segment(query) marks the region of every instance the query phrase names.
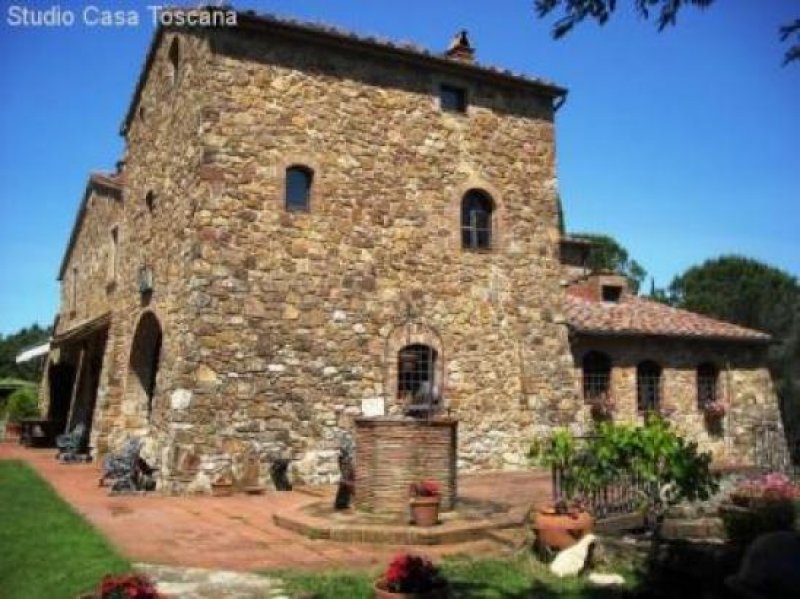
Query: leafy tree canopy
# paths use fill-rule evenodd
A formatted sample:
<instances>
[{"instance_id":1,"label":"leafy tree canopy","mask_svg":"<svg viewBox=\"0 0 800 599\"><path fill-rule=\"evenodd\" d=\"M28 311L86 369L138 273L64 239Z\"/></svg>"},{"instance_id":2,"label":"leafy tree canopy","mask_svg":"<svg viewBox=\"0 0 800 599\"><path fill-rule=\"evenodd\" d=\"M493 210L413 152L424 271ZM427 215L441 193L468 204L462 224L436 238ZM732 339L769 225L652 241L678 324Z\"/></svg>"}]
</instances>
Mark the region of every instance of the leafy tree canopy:
<instances>
[{"instance_id":1,"label":"leafy tree canopy","mask_svg":"<svg viewBox=\"0 0 800 599\"><path fill-rule=\"evenodd\" d=\"M574 27L588 18L602 25L606 23L617 7L617 0L534 0L535 13L541 18L558 11L561 15L553 25L553 36L558 39L571 31ZM704 9L712 5L715 0L632 0L635 8L642 18L649 19L652 13L657 14L656 21L659 31L676 24L679 12L686 6ZM792 40L800 42L800 18L779 27L779 38L784 42ZM795 43L787 49L784 58L784 64L800 60L800 43Z\"/></svg>"},{"instance_id":2,"label":"leafy tree canopy","mask_svg":"<svg viewBox=\"0 0 800 599\"><path fill-rule=\"evenodd\" d=\"M50 336L50 329L41 327L37 323L25 328L7 336L0 335L0 378L17 378L25 380L38 382L40 374L40 360L34 360L21 364L15 364L16 355L29 348L46 342Z\"/></svg>"},{"instance_id":3,"label":"leafy tree canopy","mask_svg":"<svg viewBox=\"0 0 800 599\"><path fill-rule=\"evenodd\" d=\"M630 258L627 250L612 237L604 234L582 233L575 233L570 236L593 243L587 261L587 265L593 272L613 272L627 277L634 292L638 291L647 274L646 270L635 260Z\"/></svg>"},{"instance_id":4,"label":"leafy tree canopy","mask_svg":"<svg viewBox=\"0 0 800 599\"><path fill-rule=\"evenodd\" d=\"M669 288L670 301L679 307L745 326L766 331L776 336L782 336L792 327L800 291L797 279L785 272L752 259L731 255L709 260L698 266L694 266L673 280Z\"/></svg>"}]
</instances>

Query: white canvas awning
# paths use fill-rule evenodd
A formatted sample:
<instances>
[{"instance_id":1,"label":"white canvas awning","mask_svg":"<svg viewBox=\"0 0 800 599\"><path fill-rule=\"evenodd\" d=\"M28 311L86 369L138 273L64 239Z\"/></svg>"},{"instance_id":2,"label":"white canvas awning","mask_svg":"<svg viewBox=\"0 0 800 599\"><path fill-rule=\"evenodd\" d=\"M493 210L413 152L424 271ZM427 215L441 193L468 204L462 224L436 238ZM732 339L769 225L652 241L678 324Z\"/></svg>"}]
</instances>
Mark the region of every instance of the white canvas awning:
<instances>
[{"instance_id":1,"label":"white canvas awning","mask_svg":"<svg viewBox=\"0 0 800 599\"><path fill-rule=\"evenodd\" d=\"M23 363L47 354L50 350L50 343L48 342L43 344L27 349L16 356L15 363Z\"/></svg>"}]
</instances>

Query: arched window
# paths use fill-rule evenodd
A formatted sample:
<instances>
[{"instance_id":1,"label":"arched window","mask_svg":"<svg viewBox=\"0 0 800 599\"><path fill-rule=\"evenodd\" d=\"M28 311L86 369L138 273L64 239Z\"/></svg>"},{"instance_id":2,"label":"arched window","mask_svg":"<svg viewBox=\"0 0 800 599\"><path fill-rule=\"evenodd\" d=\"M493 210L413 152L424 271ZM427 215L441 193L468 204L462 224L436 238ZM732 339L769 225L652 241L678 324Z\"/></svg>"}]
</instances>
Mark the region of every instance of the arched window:
<instances>
[{"instance_id":1,"label":"arched window","mask_svg":"<svg viewBox=\"0 0 800 599\"><path fill-rule=\"evenodd\" d=\"M703 410L707 405L716 401L718 393L718 382L719 372L717 367L712 363L702 363L697 368L697 402L699 410Z\"/></svg>"},{"instance_id":2,"label":"arched window","mask_svg":"<svg viewBox=\"0 0 800 599\"><path fill-rule=\"evenodd\" d=\"M154 211L156 206L156 197L154 191L148 191L145 197L145 204L148 211L151 215Z\"/></svg>"},{"instance_id":3,"label":"arched window","mask_svg":"<svg viewBox=\"0 0 800 599\"><path fill-rule=\"evenodd\" d=\"M169 64L168 69L168 75L170 80L170 84L173 86L177 84L179 78L180 58L180 50L178 38L174 38L169 48L168 57Z\"/></svg>"},{"instance_id":4,"label":"arched window","mask_svg":"<svg viewBox=\"0 0 800 599\"><path fill-rule=\"evenodd\" d=\"M610 397L610 387L611 361L607 354L596 351L589 351L583 358L582 364L583 374L583 392L585 401L593 401Z\"/></svg>"},{"instance_id":5,"label":"arched window","mask_svg":"<svg viewBox=\"0 0 800 599\"><path fill-rule=\"evenodd\" d=\"M429 401L437 395L435 375L437 352L429 346L420 344L413 344L403 347L398 353L398 395L403 398L407 398L414 403L419 403Z\"/></svg>"},{"instance_id":6,"label":"arched window","mask_svg":"<svg viewBox=\"0 0 800 599\"><path fill-rule=\"evenodd\" d=\"M286 209L292 211L308 211L310 203L310 195L313 178L313 171L307 167L296 165L286 169L285 188L285 201Z\"/></svg>"},{"instance_id":7,"label":"arched window","mask_svg":"<svg viewBox=\"0 0 800 599\"><path fill-rule=\"evenodd\" d=\"M661 378L662 370L659 364L649 360L640 363L637 367L637 406L639 411L644 412L655 412L659 411L661 400Z\"/></svg>"},{"instance_id":8,"label":"arched window","mask_svg":"<svg viewBox=\"0 0 800 599\"><path fill-rule=\"evenodd\" d=\"M492 244L492 216L494 208L494 203L490 196L483 191L471 190L465 194L462 200L461 224L462 236L462 247L466 249L490 249Z\"/></svg>"}]
</instances>

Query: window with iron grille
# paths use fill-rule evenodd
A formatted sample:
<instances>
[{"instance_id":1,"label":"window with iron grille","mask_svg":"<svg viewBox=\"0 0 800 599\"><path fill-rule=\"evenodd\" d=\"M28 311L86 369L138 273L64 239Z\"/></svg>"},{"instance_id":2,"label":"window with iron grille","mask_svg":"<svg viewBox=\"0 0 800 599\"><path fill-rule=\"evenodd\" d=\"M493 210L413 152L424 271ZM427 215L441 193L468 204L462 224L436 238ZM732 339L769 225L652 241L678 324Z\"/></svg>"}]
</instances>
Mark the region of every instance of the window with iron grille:
<instances>
[{"instance_id":1,"label":"window with iron grille","mask_svg":"<svg viewBox=\"0 0 800 599\"><path fill-rule=\"evenodd\" d=\"M697 396L698 408L702 410L708 405L717 400L718 384L718 369L713 363L702 363L697 368Z\"/></svg>"},{"instance_id":2,"label":"window with iron grille","mask_svg":"<svg viewBox=\"0 0 800 599\"><path fill-rule=\"evenodd\" d=\"M307 167L298 165L286 168L285 191L285 204L288 211L309 211L310 195L313 178L313 171Z\"/></svg>"},{"instance_id":3,"label":"window with iron grille","mask_svg":"<svg viewBox=\"0 0 800 599\"><path fill-rule=\"evenodd\" d=\"M464 197L462 201L462 247L466 249L490 249L492 244L492 224L493 202L491 198L483 192L476 190L471 190Z\"/></svg>"},{"instance_id":4,"label":"window with iron grille","mask_svg":"<svg viewBox=\"0 0 800 599\"><path fill-rule=\"evenodd\" d=\"M437 355L435 350L429 346L418 344L404 346L398 353L398 395L416 400L428 399L422 395L429 395L434 393L434 380L435 364Z\"/></svg>"},{"instance_id":5,"label":"window with iron grille","mask_svg":"<svg viewBox=\"0 0 800 599\"><path fill-rule=\"evenodd\" d=\"M583 392L585 401L592 401L609 397L610 389L611 359L605 354L597 351L590 351L584 357L582 362L583 378Z\"/></svg>"},{"instance_id":6,"label":"window with iron grille","mask_svg":"<svg viewBox=\"0 0 800 599\"><path fill-rule=\"evenodd\" d=\"M652 361L647 361L640 363L637 367L637 406L639 411L644 412L658 411L661 403L661 377L662 371L660 366L656 363Z\"/></svg>"}]
</instances>

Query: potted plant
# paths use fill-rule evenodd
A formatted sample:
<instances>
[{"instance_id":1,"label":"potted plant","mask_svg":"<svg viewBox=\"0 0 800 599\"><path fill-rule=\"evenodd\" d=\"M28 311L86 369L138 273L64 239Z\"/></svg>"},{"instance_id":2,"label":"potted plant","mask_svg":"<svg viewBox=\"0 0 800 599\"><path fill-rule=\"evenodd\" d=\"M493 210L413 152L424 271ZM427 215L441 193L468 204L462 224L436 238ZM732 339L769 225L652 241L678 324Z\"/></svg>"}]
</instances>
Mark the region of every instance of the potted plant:
<instances>
[{"instance_id":1,"label":"potted plant","mask_svg":"<svg viewBox=\"0 0 800 599\"><path fill-rule=\"evenodd\" d=\"M729 539L734 542L745 545L761 534L781 530L792 530L798 517L800 494L800 487L793 484L788 477L780 473L771 473L741 483L732 491L728 502L720 505L719 511Z\"/></svg>"},{"instance_id":2,"label":"potted plant","mask_svg":"<svg viewBox=\"0 0 800 599\"><path fill-rule=\"evenodd\" d=\"M412 519L417 526L432 526L437 525L441 498L440 486L438 482L432 480L428 480L412 484L410 490L410 506Z\"/></svg>"},{"instance_id":3,"label":"potted plant","mask_svg":"<svg viewBox=\"0 0 800 599\"><path fill-rule=\"evenodd\" d=\"M447 581L430 561L422 557L411 554L400 554L394 558L383 575L374 584L374 598L379 599L442 599L447 596L448 588Z\"/></svg>"},{"instance_id":4,"label":"potted plant","mask_svg":"<svg viewBox=\"0 0 800 599\"><path fill-rule=\"evenodd\" d=\"M712 420L718 420L722 418L726 413L726 406L722 401L716 400L706 403L703 407L703 411L707 419Z\"/></svg>"},{"instance_id":5,"label":"potted plant","mask_svg":"<svg viewBox=\"0 0 800 599\"><path fill-rule=\"evenodd\" d=\"M233 476L227 468L211 482L212 495L216 497L225 497L233 495Z\"/></svg>"},{"instance_id":6,"label":"potted plant","mask_svg":"<svg viewBox=\"0 0 800 599\"><path fill-rule=\"evenodd\" d=\"M658 408L656 412L656 416L663 418L669 418L677 412L677 407L670 403L662 403Z\"/></svg>"},{"instance_id":7,"label":"potted plant","mask_svg":"<svg viewBox=\"0 0 800 599\"><path fill-rule=\"evenodd\" d=\"M616 407L616 403L612 397L604 394L593 399L589 402L592 418L597 421L608 421L612 419Z\"/></svg>"},{"instance_id":8,"label":"potted plant","mask_svg":"<svg viewBox=\"0 0 800 599\"><path fill-rule=\"evenodd\" d=\"M540 464L549 466L558 480L554 503L536 507L533 518L533 529L539 544L554 550L560 550L571 546L594 529L594 519L577 498L577 491L589 481L582 481L580 475L581 470L578 466L578 454L574 437L567 430L557 430L544 446L534 445L531 449L529 456Z\"/></svg>"}]
</instances>

